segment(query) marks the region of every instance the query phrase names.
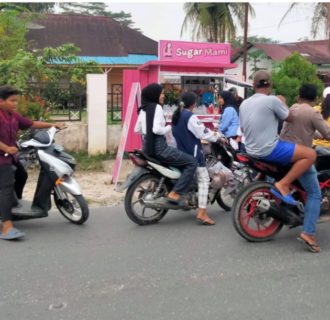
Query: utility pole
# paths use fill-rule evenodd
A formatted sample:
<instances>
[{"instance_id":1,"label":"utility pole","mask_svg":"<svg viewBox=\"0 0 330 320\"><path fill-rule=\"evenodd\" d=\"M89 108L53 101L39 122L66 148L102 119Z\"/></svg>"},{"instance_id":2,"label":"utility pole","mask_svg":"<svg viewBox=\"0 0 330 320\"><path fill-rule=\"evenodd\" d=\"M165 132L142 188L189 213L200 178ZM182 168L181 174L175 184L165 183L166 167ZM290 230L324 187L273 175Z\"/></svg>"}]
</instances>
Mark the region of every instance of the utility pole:
<instances>
[{"instance_id":1,"label":"utility pole","mask_svg":"<svg viewBox=\"0 0 330 320\"><path fill-rule=\"evenodd\" d=\"M244 28L243 47L243 68L242 73L243 81L245 81L247 77L246 69L247 59L247 43L248 25L248 9L249 3L247 2L245 3L244 4L244 24Z\"/></svg>"}]
</instances>

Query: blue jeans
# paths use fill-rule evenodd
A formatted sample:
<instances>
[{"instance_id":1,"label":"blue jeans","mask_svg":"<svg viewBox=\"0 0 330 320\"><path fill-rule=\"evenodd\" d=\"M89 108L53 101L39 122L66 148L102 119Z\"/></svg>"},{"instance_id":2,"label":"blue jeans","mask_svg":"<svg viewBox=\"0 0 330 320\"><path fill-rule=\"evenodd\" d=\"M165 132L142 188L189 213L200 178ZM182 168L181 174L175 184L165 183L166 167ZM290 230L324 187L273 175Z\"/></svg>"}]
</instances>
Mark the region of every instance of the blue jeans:
<instances>
[{"instance_id":1,"label":"blue jeans","mask_svg":"<svg viewBox=\"0 0 330 320\"><path fill-rule=\"evenodd\" d=\"M317 172L314 165L310 167L310 169L303 174L299 179L299 181L307 194L307 199L305 204L304 217L303 232L309 235L315 235L316 231L316 224L320 214L321 195L321 191L319 185L317 177Z\"/></svg>"}]
</instances>

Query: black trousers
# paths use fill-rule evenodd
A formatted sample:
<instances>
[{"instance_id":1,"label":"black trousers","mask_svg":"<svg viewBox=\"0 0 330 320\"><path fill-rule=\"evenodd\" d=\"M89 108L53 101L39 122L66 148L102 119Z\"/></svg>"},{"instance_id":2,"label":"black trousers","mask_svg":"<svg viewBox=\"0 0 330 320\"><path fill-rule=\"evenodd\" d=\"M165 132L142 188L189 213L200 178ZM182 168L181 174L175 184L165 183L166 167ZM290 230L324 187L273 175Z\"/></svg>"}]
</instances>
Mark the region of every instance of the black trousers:
<instances>
[{"instance_id":1,"label":"black trousers","mask_svg":"<svg viewBox=\"0 0 330 320\"><path fill-rule=\"evenodd\" d=\"M11 164L7 165L0 165L0 213L2 221L5 221L12 220L12 217L11 210L15 202L14 191L15 180L13 168Z\"/></svg>"},{"instance_id":2,"label":"black trousers","mask_svg":"<svg viewBox=\"0 0 330 320\"><path fill-rule=\"evenodd\" d=\"M20 162L16 162L15 164L16 168L15 175L15 184L14 186L16 195L18 199L22 199L22 195L24 187L26 183L28 176L28 175L25 169Z\"/></svg>"}]
</instances>

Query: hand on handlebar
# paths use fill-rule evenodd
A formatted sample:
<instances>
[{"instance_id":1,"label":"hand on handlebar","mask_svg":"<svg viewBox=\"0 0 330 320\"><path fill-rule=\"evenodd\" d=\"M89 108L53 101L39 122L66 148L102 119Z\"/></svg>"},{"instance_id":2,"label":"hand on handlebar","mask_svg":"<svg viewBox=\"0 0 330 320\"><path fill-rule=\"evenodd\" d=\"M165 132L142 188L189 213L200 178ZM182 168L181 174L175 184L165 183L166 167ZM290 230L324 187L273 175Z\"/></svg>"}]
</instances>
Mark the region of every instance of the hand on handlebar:
<instances>
[{"instance_id":1,"label":"hand on handlebar","mask_svg":"<svg viewBox=\"0 0 330 320\"><path fill-rule=\"evenodd\" d=\"M220 142L224 144L228 144L228 140L224 137L221 137L219 140Z\"/></svg>"},{"instance_id":2,"label":"hand on handlebar","mask_svg":"<svg viewBox=\"0 0 330 320\"><path fill-rule=\"evenodd\" d=\"M65 123L56 123L54 126L56 129L61 130L67 128Z\"/></svg>"},{"instance_id":3,"label":"hand on handlebar","mask_svg":"<svg viewBox=\"0 0 330 320\"><path fill-rule=\"evenodd\" d=\"M12 147L8 147L6 150L6 152L5 156L8 156L9 154L12 155L16 154L18 152L18 148L14 146L10 146Z\"/></svg>"}]
</instances>

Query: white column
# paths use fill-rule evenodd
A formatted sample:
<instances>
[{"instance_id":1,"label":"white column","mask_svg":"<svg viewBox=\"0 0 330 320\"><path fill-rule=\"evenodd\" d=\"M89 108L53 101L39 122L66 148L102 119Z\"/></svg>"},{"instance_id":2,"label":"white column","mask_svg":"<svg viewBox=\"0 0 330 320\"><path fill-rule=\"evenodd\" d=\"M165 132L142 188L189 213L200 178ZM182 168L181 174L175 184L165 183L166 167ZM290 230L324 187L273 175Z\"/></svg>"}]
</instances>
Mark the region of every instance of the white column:
<instances>
[{"instance_id":1,"label":"white column","mask_svg":"<svg viewBox=\"0 0 330 320\"><path fill-rule=\"evenodd\" d=\"M106 153L107 147L107 74L87 74L87 107L88 129L88 154Z\"/></svg>"}]
</instances>

